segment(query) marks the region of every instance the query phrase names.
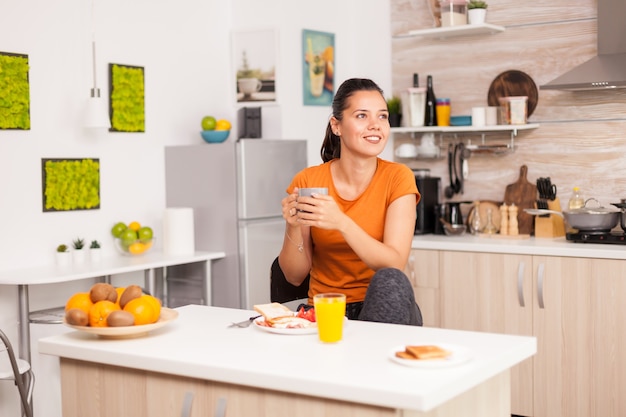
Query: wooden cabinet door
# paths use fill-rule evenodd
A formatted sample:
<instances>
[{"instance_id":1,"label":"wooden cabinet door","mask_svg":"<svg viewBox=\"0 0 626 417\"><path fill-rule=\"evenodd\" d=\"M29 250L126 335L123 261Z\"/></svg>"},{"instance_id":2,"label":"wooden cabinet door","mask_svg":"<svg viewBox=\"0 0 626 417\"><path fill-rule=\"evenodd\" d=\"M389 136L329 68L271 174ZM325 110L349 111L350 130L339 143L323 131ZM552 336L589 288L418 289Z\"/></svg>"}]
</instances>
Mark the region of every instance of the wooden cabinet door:
<instances>
[{"instance_id":1,"label":"wooden cabinet door","mask_svg":"<svg viewBox=\"0 0 626 417\"><path fill-rule=\"evenodd\" d=\"M537 288L535 295L534 331L538 339L538 352L534 360L535 390L535 417L616 417L626 415L626 400L623 393L626 388L626 335L626 268L625 261L576 258L548 257L534 257L535 276Z\"/></svg>"},{"instance_id":2,"label":"wooden cabinet door","mask_svg":"<svg viewBox=\"0 0 626 417\"><path fill-rule=\"evenodd\" d=\"M441 327L455 329L522 335L532 335L532 256L463 252L441 251L440 258ZM511 377L512 393L511 413L528 416L533 416L533 359L530 358L512 369Z\"/></svg>"},{"instance_id":3,"label":"wooden cabinet door","mask_svg":"<svg viewBox=\"0 0 626 417\"><path fill-rule=\"evenodd\" d=\"M405 271L413 287L416 301L421 309L424 322L424 326L433 327L440 327L439 281L439 250L412 250L410 257L409 262Z\"/></svg>"}]
</instances>

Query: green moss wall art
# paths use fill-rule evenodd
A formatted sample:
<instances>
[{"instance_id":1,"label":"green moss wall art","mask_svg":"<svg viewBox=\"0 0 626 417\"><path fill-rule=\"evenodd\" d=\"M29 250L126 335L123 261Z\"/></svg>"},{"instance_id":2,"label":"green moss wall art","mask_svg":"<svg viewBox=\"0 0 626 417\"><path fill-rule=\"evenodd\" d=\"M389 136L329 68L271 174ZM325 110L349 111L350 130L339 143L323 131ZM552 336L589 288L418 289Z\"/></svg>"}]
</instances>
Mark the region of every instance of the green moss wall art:
<instances>
[{"instance_id":1,"label":"green moss wall art","mask_svg":"<svg viewBox=\"0 0 626 417\"><path fill-rule=\"evenodd\" d=\"M42 159L43 212L100 209L100 166L99 159L84 158L82 159Z\"/></svg>"},{"instance_id":2,"label":"green moss wall art","mask_svg":"<svg viewBox=\"0 0 626 417\"><path fill-rule=\"evenodd\" d=\"M29 82L29 70L28 55L0 52L0 129L13 129L30 130L30 105Z\"/></svg>"},{"instance_id":3,"label":"green moss wall art","mask_svg":"<svg viewBox=\"0 0 626 417\"><path fill-rule=\"evenodd\" d=\"M145 110L144 69L140 67L115 64L109 64L110 96L111 131L124 132L145 132Z\"/></svg>"}]
</instances>

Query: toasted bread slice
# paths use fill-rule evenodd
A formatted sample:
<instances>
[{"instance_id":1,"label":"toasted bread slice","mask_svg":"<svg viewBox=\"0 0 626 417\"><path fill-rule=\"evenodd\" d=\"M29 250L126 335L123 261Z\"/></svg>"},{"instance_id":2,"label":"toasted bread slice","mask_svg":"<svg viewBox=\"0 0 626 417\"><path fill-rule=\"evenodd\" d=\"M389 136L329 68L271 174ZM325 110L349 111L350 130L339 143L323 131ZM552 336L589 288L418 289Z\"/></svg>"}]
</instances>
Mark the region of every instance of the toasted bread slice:
<instances>
[{"instance_id":1,"label":"toasted bread slice","mask_svg":"<svg viewBox=\"0 0 626 417\"><path fill-rule=\"evenodd\" d=\"M253 306L254 310L263 316L268 323L270 324L275 320L279 318L288 317L293 317L294 313L290 309L283 305L274 301L273 303L263 304Z\"/></svg>"},{"instance_id":2,"label":"toasted bread slice","mask_svg":"<svg viewBox=\"0 0 626 417\"><path fill-rule=\"evenodd\" d=\"M281 317L269 320L268 322L271 327L278 328L285 328L289 329L306 328L311 327L316 324L304 318L297 317L292 315L288 317Z\"/></svg>"},{"instance_id":3,"label":"toasted bread slice","mask_svg":"<svg viewBox=\"0 0 626 417\"><path fill-rule=\"evenodd\" d=\"M433 345L410 345L405 347L405 350L401 356L400 353L402 352L397 352L396 355L405 359L425 360L426 359L443 359L451 355L452 353L440 347Z\"/></svg>"}]
</instances>

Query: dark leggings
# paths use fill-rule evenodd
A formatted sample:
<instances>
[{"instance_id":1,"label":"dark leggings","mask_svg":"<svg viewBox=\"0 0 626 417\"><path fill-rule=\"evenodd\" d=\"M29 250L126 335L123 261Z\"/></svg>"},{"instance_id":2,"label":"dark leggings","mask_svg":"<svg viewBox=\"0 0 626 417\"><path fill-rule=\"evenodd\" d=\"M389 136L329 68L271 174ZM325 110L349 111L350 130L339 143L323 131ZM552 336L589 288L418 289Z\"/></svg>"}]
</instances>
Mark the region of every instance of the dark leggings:
<instances>
[{"instance_id":1,"label":"dark leggings","mask_svg":"<svg viewBox=\"0 0 626 417\"><path fill-rule=\"evenodd\" d=\"M386 268L377 271L370 282L363 304L362 308L358 316L358 320L409 325L422 326L423 321L420 309L415 300L413 289L407 277L401 270L394 268Z\"/></svg>"},{"instance_id":2,"label":"dark leggings","mask_svg":"<svg viewBox=\"0 0 626 417\"><path fill-rule=\"evenodd\" d=\"M415 300L413 289L407 277L401 270L394 268L385 268L376 272L370 283L363 302L349 303L346 307L347 319L409 325L422 326L423 322L421 312ZM304 306L309 308L312 306Z\"/></svg>"}]
</instances>

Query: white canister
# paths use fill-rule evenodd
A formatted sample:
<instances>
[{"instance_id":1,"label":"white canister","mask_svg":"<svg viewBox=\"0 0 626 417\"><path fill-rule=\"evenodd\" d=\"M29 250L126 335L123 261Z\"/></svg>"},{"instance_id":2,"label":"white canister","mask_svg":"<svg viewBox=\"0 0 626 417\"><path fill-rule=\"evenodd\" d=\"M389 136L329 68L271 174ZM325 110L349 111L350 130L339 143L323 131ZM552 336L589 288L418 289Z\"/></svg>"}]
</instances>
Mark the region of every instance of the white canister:
<instances>
[{"instance_id":1,"label":"white canister","mask_svg":"<svg viewBox=\"0 0 626 417\"><path fill-rule=\"evenodd\" d=\"M490 106L485 108L486 114L486 119L485 117L486 125L490 126L499 124L498 123L498 112L499 108L496 106Z\"/></svg>"},{"instance_id":2,"label":"white canister","mask_svg":"<svg viewBox=\"0 0 626 417\"><path fill-rule=\"evenodd\" d=\"M168 255L192 255L195 251L194 215L193 208L179 207L177 208L169 208L165 209L163 224L163 243L164 253Z\"/></svg>"},{"instance_id":3,"label":"white canister","mask_svg":"<svg viewBox=\"0 0 626 417\"><path fill-rule=\"evenodd\" d=\"M486 122L486 112L485 107L473 107L472 110L472 126L485 126Z\"/></svg>"},{"instance_id":4,"label":"white canister","mask_svg":"<svg viewBox=\"0 0 626 417\"><path fill-rule=\"evenodd\" d=\"M409 98L410 122L410 126L415 127L419 127L424 126L425 108L426 88L422 87L417 87L408 89Z\"/></svg>"}]
</instances>

